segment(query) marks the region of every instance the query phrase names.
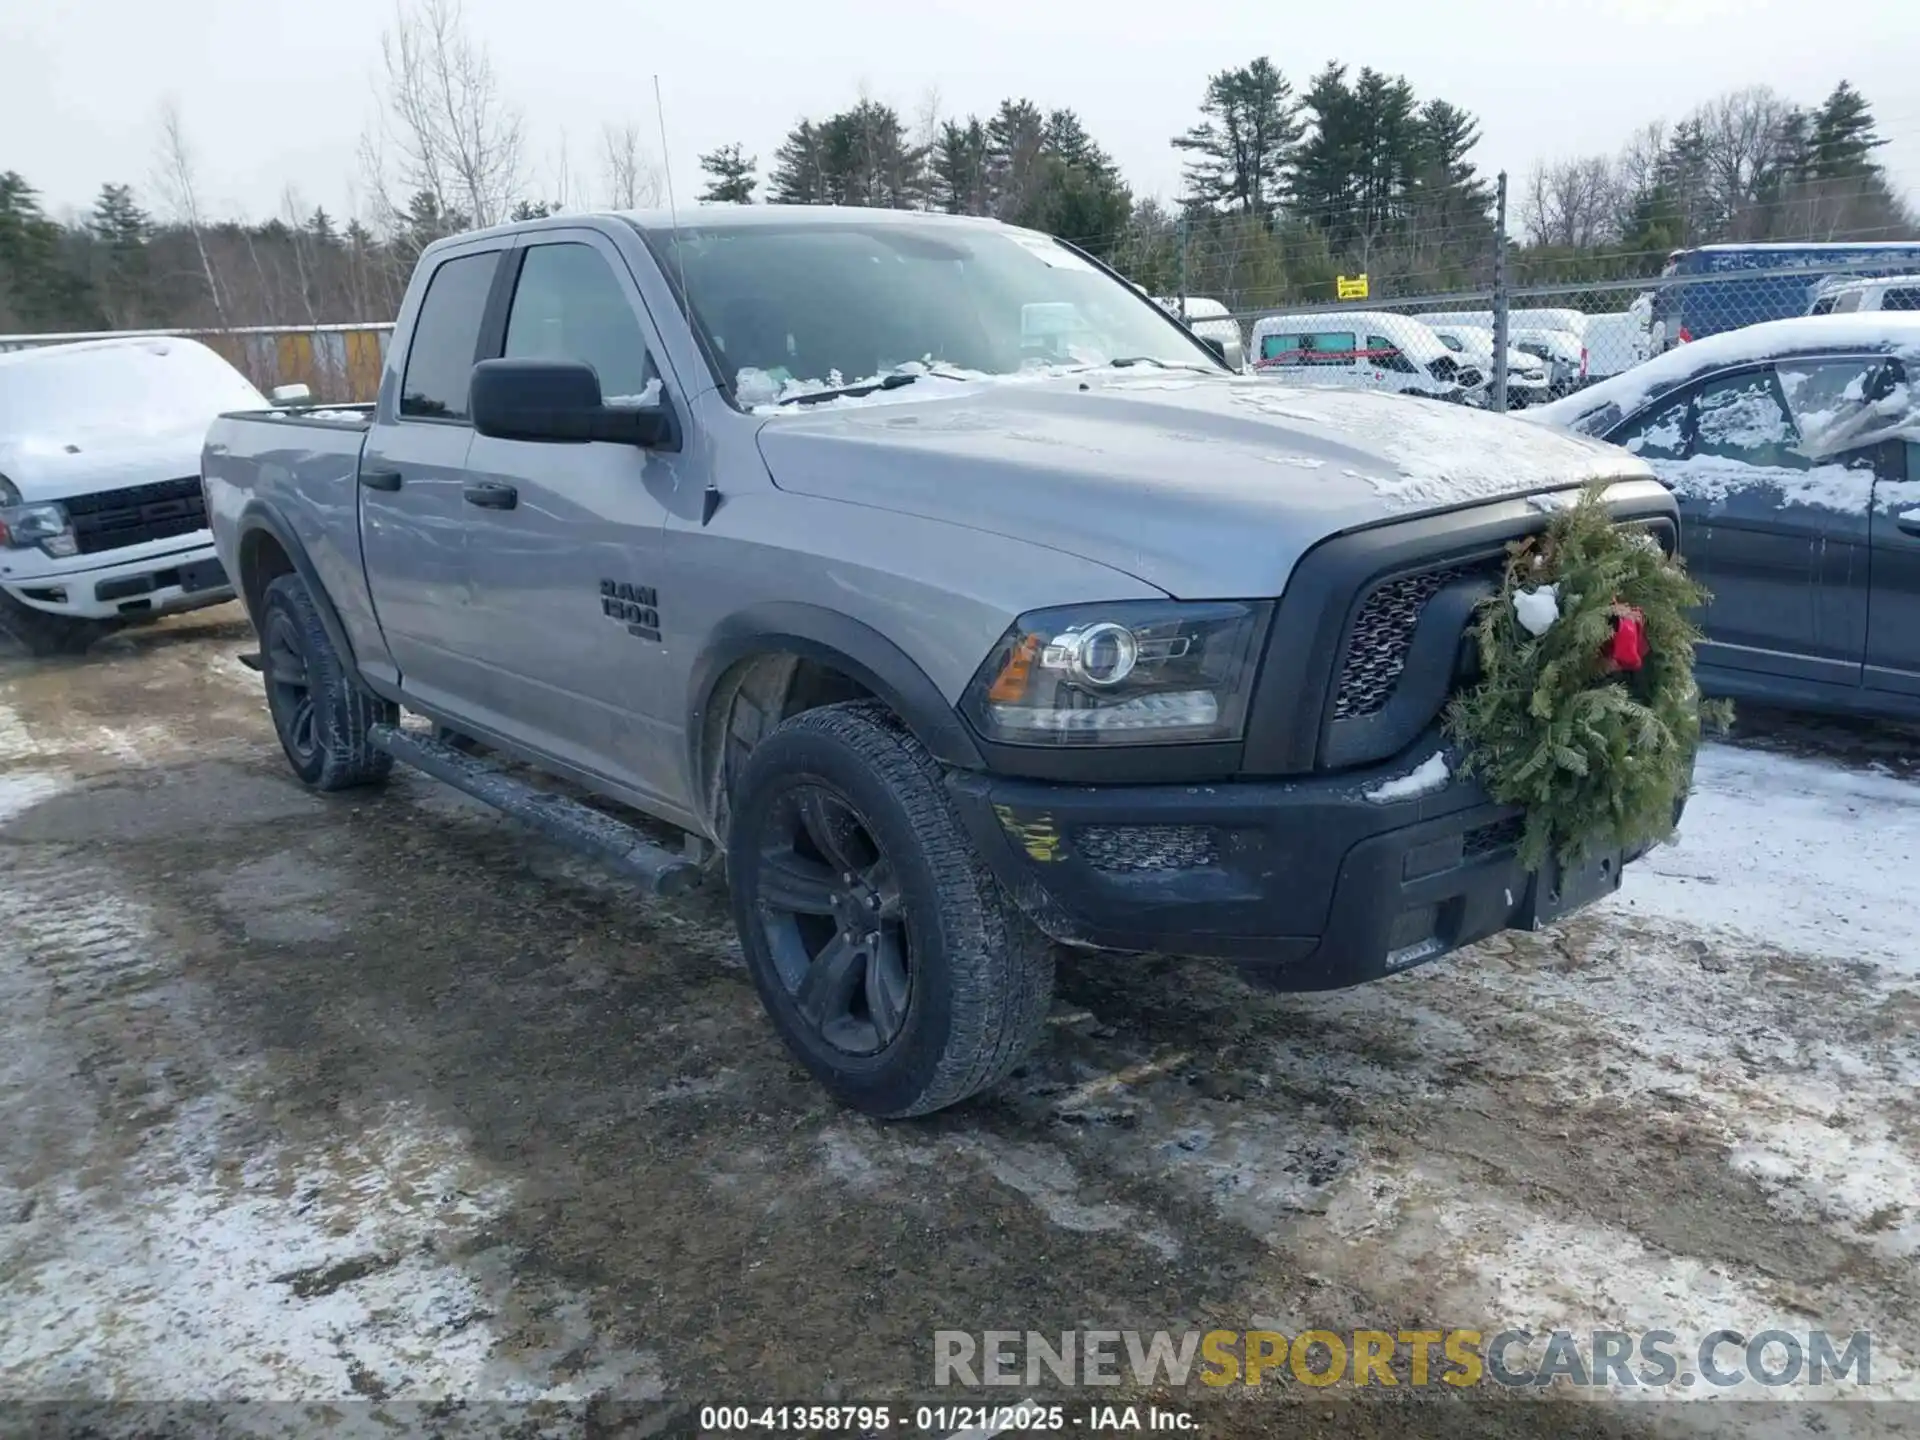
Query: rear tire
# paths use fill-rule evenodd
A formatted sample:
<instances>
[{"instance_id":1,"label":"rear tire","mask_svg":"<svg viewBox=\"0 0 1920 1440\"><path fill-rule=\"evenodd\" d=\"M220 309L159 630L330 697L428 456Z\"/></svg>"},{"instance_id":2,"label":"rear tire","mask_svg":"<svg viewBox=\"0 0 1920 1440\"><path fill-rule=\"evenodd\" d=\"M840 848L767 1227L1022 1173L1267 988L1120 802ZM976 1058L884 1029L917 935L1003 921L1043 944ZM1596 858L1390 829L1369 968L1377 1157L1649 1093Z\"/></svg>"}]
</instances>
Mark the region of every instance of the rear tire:
<instances>
[{"instance_id":1,"label":"rear tire","mask_svg":"<svg viewBox=\"0 0 1920 1440\"><path fill-rule=\"evenodd\" d=\"M297 574L278 575L265 589L260 616L263 679L276 733L296 775L305 784L319 791L333 791L383 782L392 771L392 757L369 744L369 732L374 723L397 724L398 708L363 689L349 673L334 648L307 587Z\"/></svg>"},{"instance_id":2,"label":"rear tire","mask_svg":"<svg viewBox=\"0 0 1920 1440\"><path fill-rule=\"evenodd\" d=\"M882 1118L923 1115L956 1103L1003 1080L1033 1046L1052 1000L1053 960L1050 944L1000 887L977 853L948 798L940 766L883 706L863 701L820 707L785 721L751 752L732 796L727 865L735 918L750 971L777 1030L804 1066L843 1104Z\"/></svg>"},{"instance_id":3,"label":"rear tire","mask_svg":"<svg viewBox=\"0 0 1920 1440\"><path fill-rule=\"evenodd\" d=\"M84 654L94 642L120 629L120 622L53 615L30 606L0 589L0 633L9 636L33 657L42 658Z\"/></svg>"}]
</instances>

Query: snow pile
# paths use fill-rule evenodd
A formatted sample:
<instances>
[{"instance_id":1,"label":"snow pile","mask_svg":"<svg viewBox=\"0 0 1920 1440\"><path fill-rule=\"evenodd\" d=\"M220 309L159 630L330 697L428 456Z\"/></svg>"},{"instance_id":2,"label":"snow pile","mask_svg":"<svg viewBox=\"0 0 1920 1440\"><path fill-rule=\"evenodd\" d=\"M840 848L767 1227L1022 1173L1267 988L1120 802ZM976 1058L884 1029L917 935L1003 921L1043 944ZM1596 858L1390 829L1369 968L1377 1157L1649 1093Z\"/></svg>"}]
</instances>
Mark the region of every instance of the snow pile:
<instances>
[{"instance_id":1,"label":"snow pile","mask_svg":"<svg viewBox=\"0 0 1920 1440\"><path fill-rule=\"evenodd\" d=\"M1409 774L1390 780L1364 793L1367 800L1379 804L1389 804L1416 798L1435 792L1445 787L1452 777L1444 752L1437 752Z\"/></svg>"},{"instance_id":2,"label":"snow pile","mask_svg":"<svg viewBox=\"0 0 1920 1440\"><path fill-rule=\"evenodd\" d=\"M1516 593L1512 601L1517 623L1529 634L1537 638L1547 632L1560 617L1559 608L1558 584L1550 584Z\"/></svg>"}]
</instances>

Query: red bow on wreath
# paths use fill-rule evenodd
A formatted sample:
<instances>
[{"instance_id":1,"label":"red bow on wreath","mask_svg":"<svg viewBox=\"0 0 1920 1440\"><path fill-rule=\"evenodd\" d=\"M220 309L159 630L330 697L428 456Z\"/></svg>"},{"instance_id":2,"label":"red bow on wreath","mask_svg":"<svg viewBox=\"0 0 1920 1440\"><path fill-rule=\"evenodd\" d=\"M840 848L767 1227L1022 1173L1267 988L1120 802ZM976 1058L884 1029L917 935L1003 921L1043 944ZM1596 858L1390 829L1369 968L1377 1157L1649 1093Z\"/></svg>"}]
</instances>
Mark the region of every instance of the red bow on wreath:
<instances>
[{"instance_id":1,"label":"red bow on wreath","mask_svg":"<svg viewBox=\"0 0 1920 1440\"><path fill-rule=\"evenodd\" d=\"M1642 613L1636 608L1629 606L1617 606L1614 613L1614 631L1608 642L1602 647L1602 658L1610 670L1637 672L1642 668L1648 652Z\"/></svg>"}]
</instances>

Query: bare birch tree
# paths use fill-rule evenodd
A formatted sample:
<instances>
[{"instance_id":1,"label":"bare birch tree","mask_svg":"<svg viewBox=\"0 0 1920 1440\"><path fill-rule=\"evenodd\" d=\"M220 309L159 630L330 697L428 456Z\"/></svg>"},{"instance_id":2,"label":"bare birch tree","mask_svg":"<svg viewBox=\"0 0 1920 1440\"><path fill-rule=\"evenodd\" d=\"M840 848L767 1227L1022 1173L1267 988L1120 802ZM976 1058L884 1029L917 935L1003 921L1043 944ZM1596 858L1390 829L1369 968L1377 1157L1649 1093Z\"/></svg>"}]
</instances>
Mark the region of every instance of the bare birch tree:
<instances>
[{"instance_id":1,"label":"bare birch tree","mask_svg":"<svg viewBox=\"0 0 1920 1440\"><path fill-rule=\"evenodd\" d=\"M610 123L603 127L601 152L603 186L611 208L623 210L655 207L661 202L661 173L647 156L641 141L639 125L631 120L616 124Z\"/></svg>"},{"instance_id":2,"label":"bare birch tree","mask_svg":"<svg viewBox=\"0 0 1920 1440\"><path fill-rule=\"evenodd\" d=\"M378 120L362 144L363 165L386 224L398 229L418 196L428 197L437 216L483 227L506 219L523 183L525 132L523 116L503 95L487 50L467 35L460 0L398 0L393 27L382 35Z\"/></svg>"},{"instance_id":3,"label":"bare birch tree","mask_svg":"<svg viewBox=\"0 0 1920 1440\"><path fill-rule=\"evenodd\" d=\"M161 105L156 184L172 212L172 217L190 232L201 273L219 325L224 329L231 324L224 292L216 276L207 243L204 216L197 188L195 162L177 104L169 98Z\"/></svg>"}]
</instances>

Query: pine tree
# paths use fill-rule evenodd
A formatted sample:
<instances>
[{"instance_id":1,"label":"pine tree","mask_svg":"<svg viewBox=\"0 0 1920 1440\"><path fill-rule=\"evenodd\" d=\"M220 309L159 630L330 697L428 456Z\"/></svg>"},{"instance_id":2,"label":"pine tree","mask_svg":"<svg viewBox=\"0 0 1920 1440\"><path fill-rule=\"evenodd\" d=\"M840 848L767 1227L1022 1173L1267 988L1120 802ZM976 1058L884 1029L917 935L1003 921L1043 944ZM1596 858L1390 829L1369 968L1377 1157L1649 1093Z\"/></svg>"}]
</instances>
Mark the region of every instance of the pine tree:
<instances>
[{"instance_id":1,"label":"pine tree","mask_svg":"<svg viewBox=\"0 0 1920 1440\"><path fill-rule=\"evenodd\" d=\"M804 118L792 129L775 154L774 166L769 182L771 202L782 204L835 204L840 196L831 190L825 160L825 138L820 127Z\"/></svg>"},{"instance_id":2,"label":"pine tree","mask_svg":"<svg viewBox=\"0 0 1920 1440\"><path fill-rule=\"evenodd\" d=\"M1265 56L1239 69L1222 71L1210 77L1201 106L1203 120L1170 143L1195 157L1183 167L1189 204L1211 209L1230 209L1263 217L1284 193L1287 174L1303 128L1290 82Z\"/></svg>"},{"instance_id":3,"label":"pine tree","mask_svg":"<svg viewBox=\"0 0 1920 1440\"><path fill-rule=\"evenodd\" d=\"M699 197L703 203L751 204L757 183L757 157L746 157L742 144L735 142L699 156L699 165L709 178L706 188Z\"/></svg>"},{"instance_id":4,"label":"pine tree","mask_svg":"<svg viewBox=\"0 0 1920 1440\"><path fill-rule=\"evenodd\" d=\"M1877 133L1877 124L1866 98L1843 79L1812 115L1807 146L1810 175L1817 179L1832 179L1877 174L1880 170L1871 153L1888 142Z\"/></svg>"},{"instance_id":5,"label":"pine tree","mask_svg":"<svg viewBox=\"0 0 1920 1440\"><path fill-rule=\"evenodd\" d=\"M986 128L977 116L969 116L964 124L949 120L943 123L928 160L930 197L936 209L951 214L983 215L989 213L992 200L990 149Z\"/></svg>"},{"instance_id":6,"label":"pine tree","mask_svg":"<svg viewBox=\"0 0 1920 1440\"><path fill-rule=\"evenodd\" d=\"M15 171L0 172L0 325L6 328L93 329L100 323L85 277L63 260L61 227L43 213L37 190Z\"/></svg>"},{"instance_id":7,"label":"pine tree","mask_svg":"<svg viewBox=\"0 0 1920 1440\"><path fill-rule=\"evenodd\" d=\"M1358 199L1358 170L1362 162L1353 114L1355 103L1342 65L1330 62L1315 78L1302 98L1303 111L1310 119L1310 128L1296 149L1290 188L1295 209L1321 232L1331 236L1345 231Z\"/></svg>"},{"instance_id":8,"label":"pine tree","mask_svg":"<svg viewBox=\"0 0 1920 1440\"><path fill-rule=\"evenodd\" d=\"M1004 220L1028 213L1044 183L1040 163L1046 151L1046 123L1042 111L1028 99L1004 100L986 127L989 185L993 214Z\"/></svg>"}]
</instances>

